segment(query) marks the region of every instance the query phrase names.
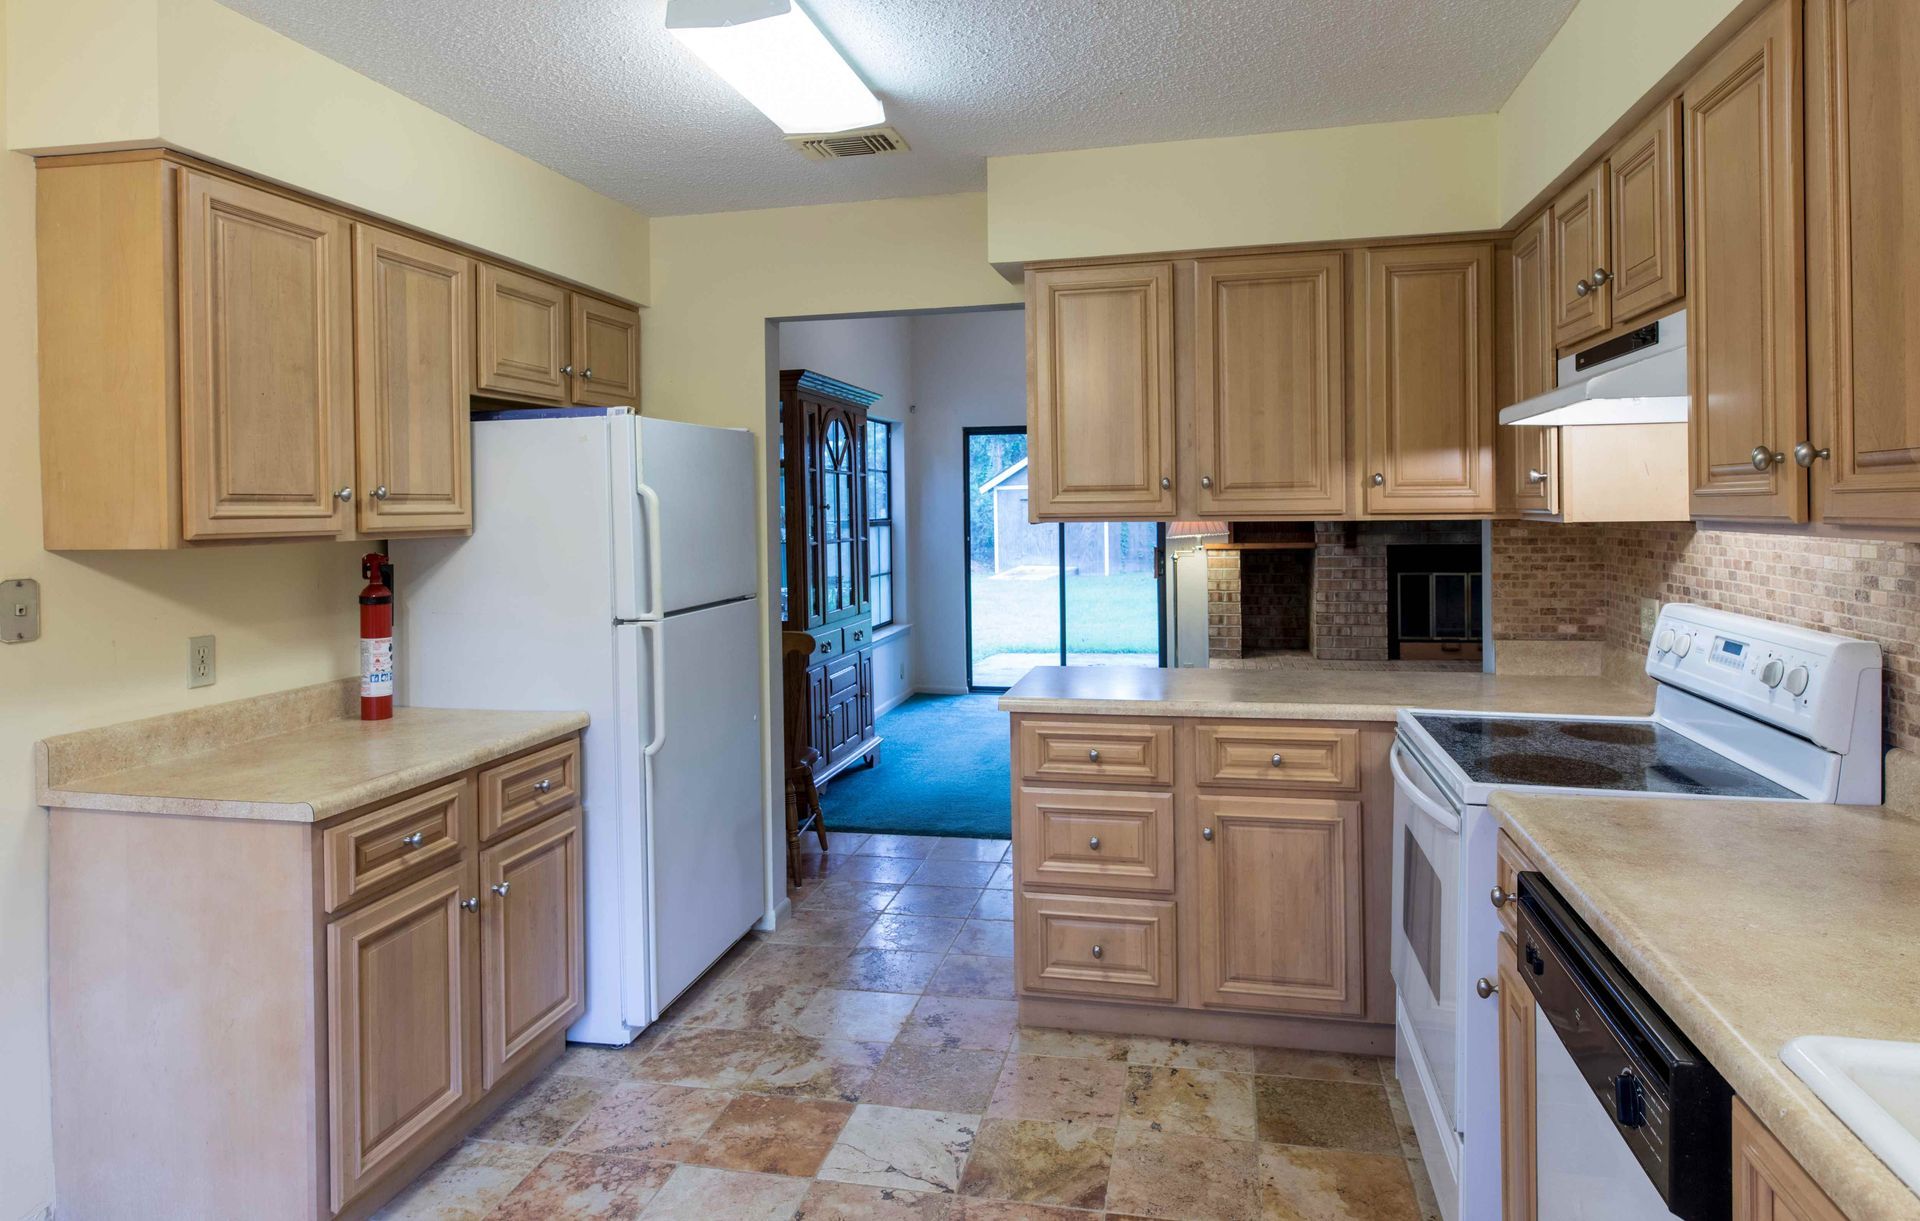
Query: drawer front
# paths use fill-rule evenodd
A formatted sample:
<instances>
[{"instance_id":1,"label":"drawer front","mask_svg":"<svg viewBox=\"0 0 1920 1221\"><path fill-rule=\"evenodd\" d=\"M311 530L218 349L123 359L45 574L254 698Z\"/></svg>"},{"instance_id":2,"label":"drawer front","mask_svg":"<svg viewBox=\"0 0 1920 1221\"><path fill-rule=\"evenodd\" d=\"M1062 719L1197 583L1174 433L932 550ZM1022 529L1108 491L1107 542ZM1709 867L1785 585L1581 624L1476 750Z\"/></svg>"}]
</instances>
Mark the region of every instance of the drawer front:
<instances>
[{"instance_id":1,"label":"drawer front","mask_svg":"<svg viewBox=\"0 0 1920 1221\"><path fill-rule=\"evenodd\" d=\"M1172 901L1024 893L1020 895L1018 927L1022 937L1020 973L1023 991L1133 1000L1172 1001L1177 997L1175 910Z\"/></svg>"},{"instance_id":2,"label":"drawer front","mask_svg":"<svg viewBox=\"0 0 1920 1221\"><path fill-rule=\"evenodd\" d=\"M825 658L838 657L843 651L844 636L842 628L837 627L815 629L812 633L816 642L812 660L817 662Z\"/></svg>"},{"instance_id":3,"label":"drawer front","mask_svg":"<svg viewBox=\"0 0 1920 1221\"><path fill-rule=\"evenodd\" d=\"M1503 831L1499 834L1497 849L1496 886L1507 896L1517 896L1518 874L1523 871L1532 871L1534 867L1523 851ZM1498 906L1500 921L1508 936L1517 938L1516 898L1508 898Z\"/></svg>"},{"instance_id":4,"label":"drawer front","mask_svg":"<svg viewBox=\"0 0 1920 1221\"><path fill-rule=\"evenodd\" d=\"M1359 787L1358 761L1360 732L1357 728L1320 726L1201 724L1194 729L1194 775L1200 785L1254 786L1272 788L1352 791Z\"/></svg>"},{"instance_id":5,"label":"drawer front","mask_svg":"<svg viewBox=\"0 0 1920 1221\"><path fill-rule=\"evenodd\" d=\"M473 836L473 792L463 778L411 797L326 829L322 835L322 891L325 910L332 914L361 899L397 888L458 860Z\"/></svg>"},{"instance_id":6,"label":"drawer front","mask_svg":"<svg viewBox=\"0 0 1920 1221\"><path fill-rule=\"evenodd\" d=\"M1163 892L1172 891L1174 878L1172 796L1147 792L1111 792L1023 787L1019 795L1017 834L1021 843L1016 855L1022 884Z\"/></svg>"},{"instance_id":7,"label":"drawer front","mask_svg":"<svg viewBox=\"0 0 1920 1221\"><path fill-rule=\"evenodd\" d=\"M581 786L579 739L572 738L483 771L479 779L479 831L482 841L490 840L532 823L579 801Z\"/></svg>"},{"instance_id":8,"label":"drawer front","mask_svg":"<svg viewBox=\"0 0 1920 1221\"><path fill-rule=\"evenodd\" d=\"M1032 781L1070 781L1168 786L1172 784L1172 726L1165 724L1122 724L1093 721L1023 721L1020 729L1023 778Z\"/></svg>"}]
</instances>

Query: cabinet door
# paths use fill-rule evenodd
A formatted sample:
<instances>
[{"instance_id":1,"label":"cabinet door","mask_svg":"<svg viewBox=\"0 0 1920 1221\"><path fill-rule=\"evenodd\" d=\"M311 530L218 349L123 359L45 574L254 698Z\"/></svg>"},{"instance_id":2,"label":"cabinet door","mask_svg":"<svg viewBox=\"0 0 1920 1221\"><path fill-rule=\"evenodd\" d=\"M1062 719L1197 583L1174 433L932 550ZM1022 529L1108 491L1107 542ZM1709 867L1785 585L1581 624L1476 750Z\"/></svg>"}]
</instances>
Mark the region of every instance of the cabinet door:
<instances>
[{"instance_id":1,"label":"cabinet door","mask_svg":"<svg viewBox=\"0 0 1920 1221\"><path fill-rule=\"evenodd\" d=\"M1197 797L1193 803L1188 855L1199 864L1197 947L1202 1004L1310 1014L1359 1015L1364 1003L1360 806L1357 802L1245 797Z\"/></svg>"},{"instance_id":2,"label":"cabinet door","mask_svg":"<svg viewBox=\"0 0 1920 1221\"><path fill-rule=\"evenodd\" d=\"M1215 519L1341 516L1347 512L1349 492L1346 456L1346 357L1343 255L1334 252L1200 261L1195 301L1194 434L1199 470L1195 501L1202 516Z\"/></svg>"},{"instance_id":3,"label":"cabinet door","mask_svg":"<svg viewBox=\"0 0 1920 1221\"><path fill-rule=\"evenodd\" d=\"M1368 482L1364 509L1373 517L1432 513L1487 514L1494 509L1492 248L1483 244L1450 244L1363 251L1363 353L1359 373L1367 422Z\"/></svg>"},{"instance_id":4,"label":"cabinet door","mask_svg":"<svg viewBox=\"0 0 1920 1221\"><path fill-rule=\"evenodd\" d=\"M1608 168L1603 160L1578 179L1551 205L1551 236L1553 335L1555 345L1564 346L1607 331L1612 324L1608 261Z\"/></svg>"},{"instance_id":5,"label":"cabinet door","mask_svg":"<svg viewBox=\"0 0 1920 1221\"><path fill-rule=\"evenodd\" d=\"M861 666L858 652L838 655L826 664L824 677L827 721L827 748L823 755L826 762L836 763L848 757L863 740L860 695Z\"/></svg>"},{"instance_id":6,"label":"cabinet door","mask_svg":"<svg viewBox=\"0 0 1920 1221\"><path fill-rule=\"evenodd\" d=\"M335 495L352 481L352 319L350 225L344 218L320 208L208 174L183 170L180 189L182 531L188 540L274 536L309 537L337 535L350 526L349 506Z\"/></svg>"},{"instance_id":7,"label":"cabinet door","mask_svg":"<svg viewBox=\"0 0 1920 1221\"><path fill-rule=\"evenodd\" d=\"M872 654L872 649L863 649L860 653L860 679L862 735L863 739L874 737L876 717Z\"/></svg>"},{"instance_id":8,"label":"cabinet door","mask_svg":"<svg viewBox=\"0 0 1920 1221\"><path fill-rule=\"evenodd\" d=\"M1610 296L1612 322L1623 323L1680 297L1684 290L1679 106L1677 102L1662 107L1612 151L1608 158L1609 248L1605 294Z\"/></svg>"},{"instance_id":9,"label":"cabinet door","mask_svg":"<svg viewBox=\"0 0 1920 1221\"><path fill-rule=\"evenodd\" d=\"M1808 114L1809 356L1812 445L1830 456L1812 460L1814 510L1824 519L1909 524L1920 522L1920 329L1920 294L1913 285L1920 262L1920 139L1916 139L1913 100L1920 91L1920 9L1902 0L1812 0L1807 17Z\"/></svg>"},{"instance_id":10,"label":"cabinet door","mask_svg":"<svg viewBox=\"0 0 1920 1221\"><path fill-rule=\"evenodd\" d=\"M479 392L552 403L567 403L573 369L569 339L569 293L554 283L481 261L477 266L476 384Z\"/></svg>"},{"instance_id":11,"label":"cabinet door","mask_svg":"<svg viewBox=\"0 0 1920 1221\"><path fill-rule=\"evenodd\" d=\"M1763 1125L1743 1100L1734 1098L1732 1118L1734 1221L1844 1221L1844 1216L1779 1141Z\"/></svg>"},{"instance_id":12,"label":"cabinet door","mask_svg":"<svg viewBox=\"0 0 1920 1221\"><path fill-rule=\"evenodd\" d=\"M1732 39L1683 89L1687 175L1690 421L1693 514L1697 517L1804 521L1807 513L1807 476L1787 455L1804 436L1804 310L1800 174L1801 136L1798 0L1778 0Z\"/></svg>"},{"instance_id":13,"label":"cabinet door","mask_svg":"<svg viewBox=\"0 0 1920 1221\"><path fill-rule=\"evenodd\" d=\"M578 805L481 853L481 1012L484 1088L490 1089L544 1042L574 1020L584 1008L582 828Z\"/></svg>"},{"instance_id":14,"label":"cabinet door","mask_svg":"<svg viewBox=\"0 0 1920 1221\"><path fill-rule=\"evenodd\" d=\"M1557 385L1550 305L1552 297L1549 250L1551 211L1542 213L1517 234L1507 254L1505 266L1508 339L1505 406L1537 396ZM1504 510L1547 515L1559 512L1558 428L1543 426L1502 426L1495 424L1495 443L1499 462L1498 507Z\"/></svg>"},{"instance_id":15,"label":"cabinet door","mask_svg":"<svg viewBox=\"0 0 1920 1221\"><path fill-rule=\"evenodd\" d=\"M364 224L355 225L355 302L357 500L360 531L379 537L409 531L470 530L472 523L470 436L473 306L470 260L447 248Z\"/></svg>"},{"instance_id":16,"label":"cabinet door","mask_svg":"<svg viewBox=\"0 0 1920 1221\"><path fill-rule=\"evenodd\" d=\"M637 310L575 292L571 296L572 365L574 369L572 401L579 404L605 406L638 406L640 393L640 317Z\"/></svg>"},{"instance_id":17,"label":"cabinet door","mask_svg":"<svg viewBox=\"0 0 1920 1221\"><path fill-rule=\"evenodd\" d=\"M1498 958L1499 1004L1500 1116L1503 1216L1506 1221L1533 1221L1537 1214L1535 1167L1535 1006L1532 992L1518 973L1514 939L1504 935L1500 939Z\"/></svg>"},{"instance_id":18,"label":"cabinet door","mask_svg":"<svg viewBox=\"0 0 1920 1221\"><path fill-rule=\"evenodd\" d=\"M868 544L862 503L864 418L856 412L830 404L819 409L819 445L816 465L818 482L812 534L817 555L814 570L818 574L820 614L825 623L837 623L859 614L868 596L863 562Z\"/></svg>"},{"instance_id":19,"label":"cabinet door","mask_svg":"<svg viewBox=\"0 0 1920 1221\"><path fill-rule=\"evenodd\" d=\"M478 1096L472 1063L475 1017L473 991L479 945L475 916L460 905L476 893L472 857L326 926L332 1204L338 1211L366 1184L404 1159Z\"/></svg>"},{"instance_id":20,"label":"cabinet door","mask_svg":"<svg viewBox=\"0 0 1920 1221\"><path fill-rule=\"evenodd\" d=\"M1029 364L1030 512L1034 520L1148 520L1171 517L1174 511L1175 438L1173 420L1173 269L1169 262L1089 268L1043 270L1029 273Z\"/></svg>"}]
</instances>

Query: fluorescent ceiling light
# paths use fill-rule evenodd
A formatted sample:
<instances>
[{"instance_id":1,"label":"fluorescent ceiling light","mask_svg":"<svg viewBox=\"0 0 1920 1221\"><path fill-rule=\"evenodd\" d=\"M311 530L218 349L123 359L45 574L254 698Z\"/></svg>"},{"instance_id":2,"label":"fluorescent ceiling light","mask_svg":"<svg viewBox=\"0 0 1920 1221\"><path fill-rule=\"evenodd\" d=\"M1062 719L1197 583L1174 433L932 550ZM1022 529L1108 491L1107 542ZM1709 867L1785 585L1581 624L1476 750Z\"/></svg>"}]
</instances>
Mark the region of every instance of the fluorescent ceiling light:
<instances>
[{"instance_id":1,"label":"fluorescent ceiling light","mask_svg":"<svg viewBox=\"0 0 1920 1221\"><path fill-rule=\"evenodd\" d=\"M668 0L666 29L787 134L821 134L883 124L884 108L795 0Z\"/></svg>"}]
</instances>

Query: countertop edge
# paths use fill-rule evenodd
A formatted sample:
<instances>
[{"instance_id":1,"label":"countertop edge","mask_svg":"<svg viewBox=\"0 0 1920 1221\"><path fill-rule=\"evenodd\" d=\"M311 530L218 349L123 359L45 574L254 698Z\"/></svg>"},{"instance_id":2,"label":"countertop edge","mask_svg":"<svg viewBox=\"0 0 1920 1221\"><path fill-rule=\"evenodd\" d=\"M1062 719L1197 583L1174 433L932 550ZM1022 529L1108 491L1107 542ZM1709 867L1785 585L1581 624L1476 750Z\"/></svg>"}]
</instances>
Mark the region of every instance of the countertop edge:
<instances>
[{"instance_id":1,"label":"countertop edge","mask_svg":"<svg viewBox=\"0 0 1920 1221\"><path fill-rule=\"evenodd\" d=\"M1504 806L1507 795L1496 789L1488 805L1499 827L1510 835L1588 925L1693 1043L1739 1047L1746 1054L1712 1061L1737 1094L1837 1206L1848 1216L1920 1218L1920 1199L1781 1061L1778 1048L1762 1049L1746 1039L1732 1022L1721 1017L1709 999L1684 982L1684 966L1642 946L1653 939L1599 908L1553 856ZM1702 1037L1700 1026L1714 1022L1714 1038Z\"/></svg>"},{"instance_id":2,"label":"countertop edge","mask_svg":"<svg viewBox=\"0 0 1920 1221\"><path fill-rule=\"evenodd\" d=\"M1094 716L1145 716L1206 717L1266 720L1305 720L1393 722L1400 708L1416 705L1334 704L1300 702L1256 704L1202 700L1143 699L1134 701L1092 698L1003 698L998 702L998 710L1009 713Z\"/></svg>"}]
</instances>

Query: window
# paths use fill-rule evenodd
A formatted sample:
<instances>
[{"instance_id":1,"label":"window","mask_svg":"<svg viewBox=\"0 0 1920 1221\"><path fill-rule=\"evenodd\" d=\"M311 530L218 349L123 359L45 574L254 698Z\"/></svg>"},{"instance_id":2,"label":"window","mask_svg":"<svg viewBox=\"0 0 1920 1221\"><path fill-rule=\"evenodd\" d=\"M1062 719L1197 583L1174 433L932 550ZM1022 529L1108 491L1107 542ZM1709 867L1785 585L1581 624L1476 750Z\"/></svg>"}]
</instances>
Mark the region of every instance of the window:
<instances>
[{"instance_id":1,"label":"window","mask_svg":"<svg viewBox=\"0 0 1920 1221\"><path fill-rule=\"evenodd\" d=\"M892 463L892 439L896 425L889 421L869 416L867 439L869 591L873 627L878 628L892 623L895 617L893 568Z\"/></svg>"}]
</instances>

